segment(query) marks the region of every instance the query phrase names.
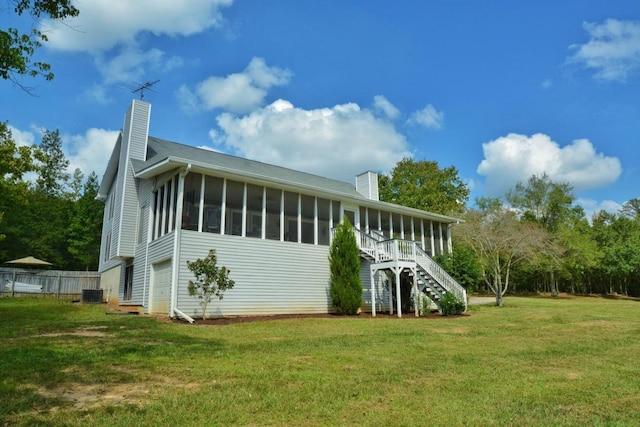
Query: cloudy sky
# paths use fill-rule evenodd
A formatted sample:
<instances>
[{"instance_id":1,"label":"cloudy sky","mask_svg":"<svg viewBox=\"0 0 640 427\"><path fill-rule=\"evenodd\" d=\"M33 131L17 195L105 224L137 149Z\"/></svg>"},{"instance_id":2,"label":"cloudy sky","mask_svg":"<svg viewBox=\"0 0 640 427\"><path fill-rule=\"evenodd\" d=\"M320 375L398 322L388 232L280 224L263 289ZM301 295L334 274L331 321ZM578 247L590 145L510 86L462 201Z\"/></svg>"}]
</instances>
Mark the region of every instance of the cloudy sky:
<instances>
[{"instance_id":1,"label":"cloudy sky","mask_svg":"<svg viewBox=\"0 0 640 427\"><path fill-rule=\"evenodd\" d=\"M472 196L498 196L533 174L547 173L553 180L571 183L581 203L589 212L601 208L612 210L640 193L640 6L632 0L585 1L527 0L506 2L497 0L371 1L141 0L97 0L78 3L80 17L60 24L13 16L3 22L26 29L36 26L45 31L50 40L36 58L53 64L54 82L26 79L21 84L32 87L33 97L8 82L0 82L0 120L8 121L16 139L23 143L38 143L42 129L60 129L71 167L101 176L131 99L141 94L131 92L142 84L157 81L143 96L152 104L151 135L348 181L365 169L386 173L403 157L437 161L441 167L455 166L472 190Z\"/></svg>"}]
</instances>

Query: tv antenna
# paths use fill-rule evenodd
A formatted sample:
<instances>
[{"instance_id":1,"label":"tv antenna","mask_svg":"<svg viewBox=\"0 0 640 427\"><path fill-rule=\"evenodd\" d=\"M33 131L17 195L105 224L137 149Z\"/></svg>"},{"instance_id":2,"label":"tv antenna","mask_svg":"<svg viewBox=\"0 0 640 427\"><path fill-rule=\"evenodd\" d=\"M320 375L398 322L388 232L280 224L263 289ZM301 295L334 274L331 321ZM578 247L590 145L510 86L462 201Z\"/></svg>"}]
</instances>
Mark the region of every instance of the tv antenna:
<instances>
[{"instance_id":1,"label":"tv antenna","mask_svg":"<svg viewBox=\"0 0 640 427\"><path fill-rule=\"evenodd\" d=\"M144 96L144 90L151 90L151 87L160 81L161 80L157 80L152 82L151 81L147 81L147 82L142 84L138 87L136 89L132 90L132 93L140 92L140 99L143 100Z\"/></svg>"}]
</instances>

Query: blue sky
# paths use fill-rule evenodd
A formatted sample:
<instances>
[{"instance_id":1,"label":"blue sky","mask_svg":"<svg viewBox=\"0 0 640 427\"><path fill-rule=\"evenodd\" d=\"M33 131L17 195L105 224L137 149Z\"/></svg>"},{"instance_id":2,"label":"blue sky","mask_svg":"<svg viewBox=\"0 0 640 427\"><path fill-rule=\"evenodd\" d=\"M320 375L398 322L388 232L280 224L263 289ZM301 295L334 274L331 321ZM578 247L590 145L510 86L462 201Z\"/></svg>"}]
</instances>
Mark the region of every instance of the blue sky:
<instances>
[{"instance_id":1,"label":"blue sky","mask_svg":"<svg viewBox=\"0 0 640 427\"><path fill-rule=\"evenodd\" d=\"M441 167L455 166L475 196L498 196L533 174L547 173L553 180L571 183L580 203L589 213L602 208L613 211L638 194L640 121L640 5L636 0L581 1L499 1L495 0L367 1L121 0L78 2L80 16L61 25L12 16L8 25L27 29L32 25L46 30L50 41L38 53L38 59L51 63L56 76L52 82L23 78L37 96L30 96L8 82L0 82L0 120L8 121L19 143L38 143L42 129L60 129L71 167L101 175L135 88L144 82L160 80L144 97L152 104L151 135L348 181L367 169L387 174L402 157L437 161Z\"/></svg>"}]
</instances>

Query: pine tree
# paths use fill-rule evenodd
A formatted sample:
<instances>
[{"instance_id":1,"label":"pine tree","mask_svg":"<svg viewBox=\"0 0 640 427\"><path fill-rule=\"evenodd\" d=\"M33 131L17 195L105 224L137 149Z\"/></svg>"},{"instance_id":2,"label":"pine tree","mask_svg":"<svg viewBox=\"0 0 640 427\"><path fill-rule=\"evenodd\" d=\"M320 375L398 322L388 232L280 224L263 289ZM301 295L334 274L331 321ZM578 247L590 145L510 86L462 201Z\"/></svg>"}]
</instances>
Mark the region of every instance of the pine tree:
<instances>
[{"instance_id":1,"label":"pine tree","mask_svg":"<svg viewBox=\"0 0 640 427\"><path fill-rule=\"evenodd\" d=\"M330 294L332 299L333 306L338 314L356 315L362 303L362 294L363 288L360 276L360 267L359 250L352 226L345 216L343 222L338 225L335 235L331 244L329 257L331 274Z\"/></svg>"},{"instance_id":2,"label":"pine tree","mask_svg":"<svg viewBox=\"0 0 640 427\"><path fill-rule=\"evenodd\" d=\"M97 270L99 263L100 243L104 204L96 199L97 194L99 187L98 178L96 174L92 172L87 179L82 188L82 194L73 206L72 216L69 229L69 241L67 250L73 258L73 267L77 269Z\"/></svg>"}]
</instances>

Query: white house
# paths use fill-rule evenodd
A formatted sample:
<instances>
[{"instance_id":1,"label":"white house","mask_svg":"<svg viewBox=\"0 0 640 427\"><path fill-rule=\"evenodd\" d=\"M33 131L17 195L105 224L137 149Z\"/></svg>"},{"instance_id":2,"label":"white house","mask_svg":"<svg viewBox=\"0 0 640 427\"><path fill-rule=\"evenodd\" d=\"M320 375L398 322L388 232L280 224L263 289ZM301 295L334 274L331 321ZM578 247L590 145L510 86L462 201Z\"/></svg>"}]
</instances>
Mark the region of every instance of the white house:
<instances>
[{"instance_id":1,"label":"white house","mask_svg":"<svg viewBox=\"0 0 640 427\"><path fill-rule=\"evenodd\" d=\"M363 309L374 313L383 309L401 314L402 298L407 304L406 289L420 291L436 300L445 292L455 292L465 299L464 290L431 259L432 255L451 251L450 228L458 219L379 201L377 173L367 172L357 176L355 185L293 170L197 148L148 136L151 105L135 99L125 115L125 121L104 174L98 196L105 204L100 266L101 285L112 303L150 313L159 313L186 318L202 315L198 300L188 294L187 284L193 278L186 261L205 257L210 249L216 249L219 264L228 268L236 285L224 298L209 305L208 316L223 316L331 312L328 254L332 228L345 216L354 224L361 249L361 274L364 287Z\"/></svg>"}]
</instances>

